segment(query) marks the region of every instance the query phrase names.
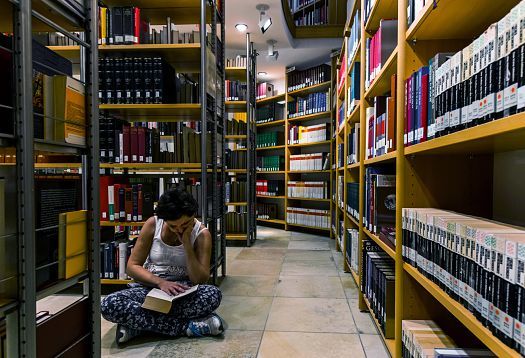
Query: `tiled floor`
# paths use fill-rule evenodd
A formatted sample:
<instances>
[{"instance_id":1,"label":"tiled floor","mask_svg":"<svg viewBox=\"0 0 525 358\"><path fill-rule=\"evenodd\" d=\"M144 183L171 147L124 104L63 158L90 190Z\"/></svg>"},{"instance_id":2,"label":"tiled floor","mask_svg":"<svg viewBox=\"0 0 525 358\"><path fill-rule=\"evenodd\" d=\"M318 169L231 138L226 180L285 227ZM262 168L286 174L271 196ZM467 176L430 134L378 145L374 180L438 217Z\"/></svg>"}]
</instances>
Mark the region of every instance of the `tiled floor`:
<instances>
[{"instance_id":1,"label":"tiled floor","mask_svg":"<svg viewBox=\"0 0 525 358\"><path fill-rule=\"evenodd\" d=\"M180 339L165 339L153 337L145 337L129 343L124 350L117 348L114 342L115 330L114 325L102 320L102 355L116 357L237 357L241 358L256 357L357 357L381 358L388 356L369 313L360 312L357 307L358 290L351 276L343 271L342 255L334 250L334 241L323 237L259 227L257 243L251 248L227 248L227 276L220 286L224 297L218 312L226 321L228 328L222 338Z\"/></svg>"}]
</instances>

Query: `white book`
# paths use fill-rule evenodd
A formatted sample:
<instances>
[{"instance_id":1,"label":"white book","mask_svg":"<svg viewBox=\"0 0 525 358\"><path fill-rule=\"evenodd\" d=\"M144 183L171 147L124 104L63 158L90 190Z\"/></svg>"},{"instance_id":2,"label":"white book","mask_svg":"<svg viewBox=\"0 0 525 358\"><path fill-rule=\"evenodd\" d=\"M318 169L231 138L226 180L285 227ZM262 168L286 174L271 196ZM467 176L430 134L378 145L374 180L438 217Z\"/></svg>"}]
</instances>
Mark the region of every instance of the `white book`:
<instances>
[{"instance_id":1,"label":"white book","mask_svg":"<svg viewBox=\"0 0 525 358\"><path fill-rule=\"evenodd\" d=\"M173 301L175 300L193 293L198 289L199 285L195 285L189 289L175 296L168 294L161 290L156 288L152 289L148 294L142 306L143 308L163 313L169 313Z\"/></svg>"},{"instance_id":2,"label":"white book","mask_svg":"<svg viewBox=\"0 0 525 358\"><path fill-rule=\"evenodd\" d=\"M120 280L124 280L128 279L128 277L126 271L127 255L128 243L126 242L120 242L118 246L119 252L119 278Z\"/></svg>"}]
</instances>

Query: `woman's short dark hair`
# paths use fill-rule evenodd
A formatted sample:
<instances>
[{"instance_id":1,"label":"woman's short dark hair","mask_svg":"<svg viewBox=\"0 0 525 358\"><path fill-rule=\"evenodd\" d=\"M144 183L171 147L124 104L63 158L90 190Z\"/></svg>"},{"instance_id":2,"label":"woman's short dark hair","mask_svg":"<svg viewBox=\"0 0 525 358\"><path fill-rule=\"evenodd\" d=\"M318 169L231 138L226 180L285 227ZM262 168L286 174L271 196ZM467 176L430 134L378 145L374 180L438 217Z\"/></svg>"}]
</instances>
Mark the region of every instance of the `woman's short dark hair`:
<instances>
[{"instance_id":1,"label":"woman's short dark hair","mask_svg":"<svg viewBox=\"0 0 525 358\"><path fill-rule=\"evenodd\" d=\"M191 194L179 187L176 187L164 192L159 199L156 211L158 218L165 220L176 220L185 215L190 216L196 215L198 210L198 204Z\"/></svg>"}]
</instances>

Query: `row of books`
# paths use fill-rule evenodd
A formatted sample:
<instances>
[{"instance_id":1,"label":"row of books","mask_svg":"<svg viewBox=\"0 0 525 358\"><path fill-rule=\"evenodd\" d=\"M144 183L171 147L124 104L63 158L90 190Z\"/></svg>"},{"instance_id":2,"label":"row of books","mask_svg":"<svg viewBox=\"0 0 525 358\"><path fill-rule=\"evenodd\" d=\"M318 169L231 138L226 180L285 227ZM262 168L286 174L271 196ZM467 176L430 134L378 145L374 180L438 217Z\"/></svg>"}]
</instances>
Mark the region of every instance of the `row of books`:
<instances>
[{"instance_id":1,"label":"row of books","mask_svg":"<svg viewBox=\"0 0 525 358\"><path fill-rule=\"evenodd\" d=\"M317 0L290 0L288 1L290 9L292 12L293 13L297 11L303 7L307 6L315 2Z\"/></svg>"},{"instance_id":2,"label":"row of books","mask_svg":"<svg viewBox=\"0 0 525 358\"><path fill-rule=\"evenodd\" d=\"M325 123L313 125L308 126L294 125L289 126L288 144L291 145L295 144L314 143L324 141L330 139L330 135L329 124Z\"/></svg>"},{"instance_id":3,"label":"row of books","mask_svg":"<svg viewBox=\"0 0 525 358\"><path fill-rule=\"evenodd\" d=\"M284 119L284 106L277 104L272 102L267 105L261 106L257 106L256 111L256 123L259 124L271 122L277 120Z\"/></svg>"},{"instance_id":4,"label":"row of books","mask_svg":"<svg viewBox=\"0 0 525 358\"><path fill-rule=\"evenodd\" d=\"M275 155L273 156L265 156L257 157L257 163L256 167L258 171L271 172L276 171L280 171L284 170L284 157L282 156Z\"/></svg>"},{"instance_id":5,"label":"row of books","mask_svg":"<svg viewBox=\"0 0 525 358\"><path fill-rule=\"evenodd\" d=\"M344 208L344 176L342 175L338 175L337 178L337 194L338 204L340 208Z\"/></svg>"},{"instance_id":6,"label":"row of books","mask_svg":"<svg viewBox=\"0 0 525 358\"><path fill-rule=\"evenodd\" d=\"M427 357L442 358L482 357L487 358L496 357L490 350L479 348L460 348L454 340L435 322L431 320L402 320L402 331L401 335L402 349L402 357L407 358Z\"/></svg>"},{"instance_id":7,"label":"row of books","mask_svg":"<svg viewBox=\"0 0 525 358\"><path fill-rule=\"evenodd\" d=\"M238 55L234 57L236 58L227 58L226 61L226 67L232 67L243 68L247 68L247 59L246 55Z\"/></svg>"},{"instance_id":8,"label":"row of books","mask_svg":"<svg viewBox=\"0 0 525 358\"><path fill-rule=\"evenodd\" d=\"M397 45L397 32L398 24L397 19L389 20L382 19L380 22L380 26L376 33L370 38L366 38L366 55L365 88L369 88L387 60Z\"/></svg>"},{"instance_id":9,"label":"row of books","mask_svg":"<svg viewBox=\"0 0 525 358\"><path fill-rule=\"evenodd\" d=\"M236 202L245 202L247 199L247 188L246 181L233 181L225 183L225 203Z\"/></svg>"},{"instance_id":10,"label":"row of books","mask_svg":"<svg viewBox=\"0 0 525 358\"><path fill-rule=\"evenodd\" d=\"M294 207L287 207L287 212L286 219L287 223L292 224L308 226L316 228L323 228L330 229L330 210L315 209Z\"/></svg>"},{"instance_id":11,"label":"row of books","mask_svg":"<svg viewBox=\"0 0 525 358\"><path fill-rule=\"evenodd\" d=\"M130 279L126 272L126 267L136 240L122 239L113 241L105 242L100 242L100 264L101 262L100 278L107 279L113 279L126 280Z\"/></svg>"},{"instance_id":12,"label":"row of books","mask_svg":"<svg viewBox=\"0 0 525 358\"><path fill-rule=\"evenodd\" d=\"M257 219L264 219L266 220L277 219L277 205L275 204L263 203L257 203L256 211L257 213Z\"/></svg>"},{"instance_id":13,"label":"row of books","mask_svg":"<svg viewBox=\"0 0 525 358\"><path fill-rule=\"evenodd\" d=\"M377 244L370 240L363 240L362 263L361 290L364 295L369 301L371 311L377 320L385 338L390 339L394 339L395 301L395 261L388 256Z\"/></svg>"},{"instance_id":14,"label":"row of books","mask_svg":"<svg viewBox=\"0 0 525 358\"><path fill-rule=\"evenodd\" d=\"M290 155L290 171L306 171L325 170L329 170L330 160L330 153L322 152L317 153L301 154Z\"/></svg>"},{"instance_id":15,"label":"row of books","mask_svg":"<svg viewBox=\"0 0 525 358\"><path fill-rule=\"evenodd\" d=\"M343 250L344 244L345 226L344 217L341 217L342 220L339 220L338 230L335 236L338 241L338 244L341 249L342 252Z\"/></svg>"},{"instance_id":16,"label":"row of books","mask_svg":"<svg viewBox=\"0 0 525 358\"><path fill-rule=\"evenodd\" d=\"M408 0L407 3L407 27L411 27L410 26L421 13L427 3L428 3L432 0Z\"/></svg>"},{"instance_id":17,"label":"row of books","mask_svg":"<svg viewBox=\"0 0 525 358\"><path fill-rule=\"evenodd\" d=\"M337 168L340 168L344 167L344 143L339 143L337 146Z\"/></svg>"},{"instance_id":18,"label":"row of books","mask_svg":"<svg viewBox=\"0 0 525 358\"><path fill-rule=\"evenodd\" d=\"M303 98L297 98L295 102L290 102L287 104L288 114L288 118L293 118L306 115L318 113L325 112L330 108L330 91L324 92L312 93Z\"/></svg>"},{"instance_id":19,"label":"row of books","mask_svg":"<svg viewBox=\"0 0 525 358\"><path fill-rule=\"evenodd\" d=\"M256 147L259 148L263 148L276 146L281 145L284 143L284 137L282 132L273 131L269 131L269 132L258 133L256 139Z\"/></svg>"},{"instance_id":20,"label":"row of books","mask_svg":"<svg viewBox=\"0 0 525 358\"><path fill-rule=\"evenodd\" d=\"M346 183L347 196L346 203L346 210L355 220L359 221L359 182Z\"/></svg>"},{"instance_id":21,"label":"row of books","mask_svg":"<svg viewBox=\"0 0 525 358\"><path fill-rule=\"evenodd\" d=\"M247 214L244 210L246 208L238 208L237 211L230 211L225 214L225 228L227 233L247 233L247 225L248 221L247 218Z\"/></svg>"},{"instance_id":22,"label":"row of books","mask_svg":"<svg viewBox=\"0 0 525 358\"><path fill-rule=\"evenodd\" d=\"M100 176L100 221L138 222L146 220L154 214L154 204L158 198L158 193L154 191L154 186L149 183L141 183L135 184L123 182L117 183L117 178L109 176Z\"/></svg>"},{"instance_id":23,"label":"row of books","mask_svg":"<svg viewBox=\"0 0 525 358\"><path fill-rule=\"evenodd\" d=\"M359 272L359 240L358 242L359 235L359 231L356 229L346 229L346 258L349 265L352 270L357 273Z\"/></svg>"},{"instance_id":24,"label":"row of books","mask_svg":"<svg viewBox=\"0 0 525 358\"><path fill-rule=\"evenodd\" d=\"M266 82L262 82L264 83L258 83L256 89L256 100L264 99L265 98L272 97L274 94L274 85Z\"/></svg>"},{"instance_id":25,"label":"row of books","mask_svg":"<svg viewBox=\"0 0 525 358\"><path fill-rule=\"evenodd\" d=\"M242 81L225 80L225 91L226 101L242 101L246 100L246 83L240 82Z\"/></svg>"},{"instance_id":26,"label":"row of books","mask_svg":"<svg viewBox=\"0 0 525 358\"><path fill-rule=\"evenodd\" d=\"M345 115L346 109L345 111L346 105L346 101L342 101L340 105L337 110L337 129L340 130L344 124L346 118Z\"/></svg>"},{"instance_id":27,"label":"row of books","mask_svg":"<svg viewBox=\"0 0 525 358\"><path fill-rule=\"evenodd\" d=\"M268 180L256 179L256 195L266 196L270 197L279 196L283 195L284 190L284 185L283 181L277 180Z\"/></svg>"},{"instance_id":28,"label":"row of books","mask_svg":"<svg viewBox=\"0 0 525 358\"><path fill-rule=\"evenodd\" d=\"M347 156L347 164L353 164L359 162L360 158L359 153L360 131L360 123L356 123L350 130L348 134L347 141L347 147L348 151Z\"/></svg>"},{"instance_id":29,"label":"row of books","mask_svg":"<svg viewBox=\"0 0 525 358\"><path fill-rule=\"evenodd\" d=\"M350 33L346 40L347 58L347 68L350 68L352 59L353 59L356 53L359 49L361 36L361 13L360 9L357 9L355 14L351 22Z\"/></svg>"},{"instance_id":30,"label":"row of books","mask_svg":"<svg viewBox=\"0 0 525 358\"><path fill-rule=\"evenodd\" d=\"M383 155L395 151L396 147L396 95L395 91L396 81L395 73L391 78L391 89L390 96L378 96L373 98L374 105L366 109L367 130L366 141L366 157L367 159Z\"/></svg>"},{"instance_id":31,"label":"row of books","mask_svg":"<svg viewBox=\"0 0 525 358\"><path fill-rule=\"evenodd\" d=\"M288 197L293 198L325 199L329 199L329 187L327 181L288 181L287 185L288 189Z\"/></svg>"},{"instance_id":32,"label":"row of books","mask_svg":"<svg viewBox=\"0 0 525 358\"><path fill-rule=\"evenodd\" d=\"M308 8L302 11L295 14L295 26L314 26L328 24L328 1L327 1L313 8ZM296 16L299 14L301 16Z\"/></svg>"},{"instance_id":33,"label":"row of books","mask_svg":"<svg viewBox=\"0 0 525 358\"><path fill-rule=\"evenodd\" d=\"M337 94L340 94L345 85L347 73L347 57L348 53L346 49L342 49L343 53L341 55L341 63L340 67L337 71Z\"/></svg>"},{"instance_id":34,"label":"row of books","mask_svg":"<svg viewBox=\"0 0 525 358\"><path fill-rule=\"evenodd\" d=\"M521 353L525 353L525 328L524 324L525 308L525 230L492 221L443 210L430 208L403 208L403 254L404 260L415 267L425 276L437 284L451 297L460 303L467 309L498 338Z\"/></svg>"},{"instance_id":35,"label":"row of books","mask_svg":"<svg viewBox=\"0 0 525 358\"><path fill-rule=\"evenodd\" d=\"M247 159L247 152L245 151L239 151L228 149L226 149L225 161L224 161L228 169L246 169Z\"/></svg>"},{"instance_id":36,"label":"row of books","mask_svg":"<svg viewBox=\"0 0 525 358\"><path fill-rule=\"evenodd\" d=\"M349 76L350 76L349 81L347 97L348 98L347 115L348 116L354 111L360 98L360 90L361 86L360 79L360 67L361 63L357 60L354 65L350 71Z\"/></svg>"},{"instance_id":37,"label":"row of books","mask_svg":"<svg viewBox=\"0 0 525 358\"><path fill-rule=\"evenodd\" d=\"M324 64L320 65L303 70L299 70L293 69L288 73L287 82L288 80L287 91L289 92L312 86L326 82L331 80L331 66Z\"/></svg>"},{"instance_id":38,"label":"row of books","mask_svg":"<svg viewBox=\"0 0 525 358\"><path fill-rule=\"evenodd\" d=\"M226 129L227 135L246 135L247 130L246 117L246 113L228 113L228 119L226 123L227 125Z\"/></svg>"},{"instance_id":39,"label":"row of books","mask_svg":"<svg viewBox=\"0 0 525 358\"><path fill-rule=\"evenodd\" d=\"M395 247L395 228L396 190L396 177L394 168L389 166L378 166L374 167L367 167L365 170L365 210L363 220L364 226L388 245L393 248Z\"/></svg>"},{"instance_id":40,"label":"row of books","mask_svg":"<svg viewBox=\"0 0 525 358\"><path fill-rule=\"evenodd\" d=\"M37 33L33 33L33 39L37 41L44 46L73 46L78 45L78 42L66 36L59 32L41 32ZM69 32L69 34L79 39L84 36L84 32Z\"/></svg>"}]
</instances>

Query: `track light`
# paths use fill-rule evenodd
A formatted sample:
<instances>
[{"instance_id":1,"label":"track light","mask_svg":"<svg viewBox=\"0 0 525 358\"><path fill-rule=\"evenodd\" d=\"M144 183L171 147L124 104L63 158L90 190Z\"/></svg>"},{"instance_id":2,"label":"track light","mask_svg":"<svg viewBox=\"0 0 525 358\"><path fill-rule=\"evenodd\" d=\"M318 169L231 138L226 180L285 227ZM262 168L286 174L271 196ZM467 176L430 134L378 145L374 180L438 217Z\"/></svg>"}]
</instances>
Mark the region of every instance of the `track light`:
<instances>
[{"instance_id":1,"label":"track light","mask_svg":"<svg viewBox=\"0 0 525 358\"><path fill-rule=\"evenodd\" d=\"M260 14L259 26L263 34L270 28L272 24L272 20L270 16L265 13L269 10L269 6L266 4L258 4L256 7Z\"/></svg>"},{"instance_id":2,"label":"track light","mask_svg":"<svg viewBox=\"0 0 525 358\"><path fill-rule=\"evenodd\" d=\"M269 40L267 41L268 47L268 58L277 61L279 54L279 52L275 50L275 44L278 42L274 40Z\"/></svg>"}]
</instances>

